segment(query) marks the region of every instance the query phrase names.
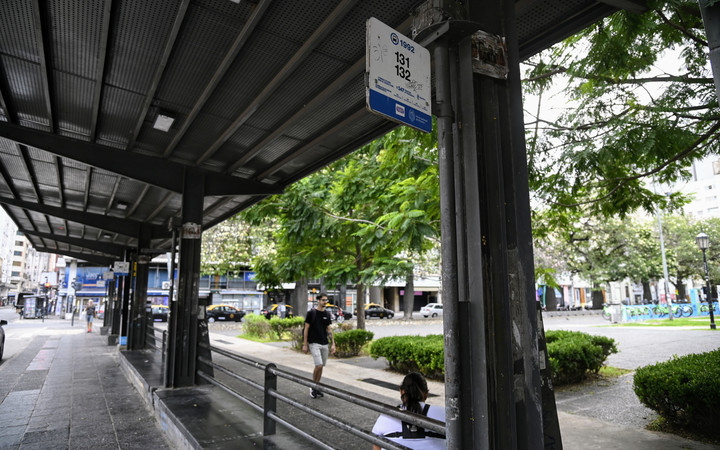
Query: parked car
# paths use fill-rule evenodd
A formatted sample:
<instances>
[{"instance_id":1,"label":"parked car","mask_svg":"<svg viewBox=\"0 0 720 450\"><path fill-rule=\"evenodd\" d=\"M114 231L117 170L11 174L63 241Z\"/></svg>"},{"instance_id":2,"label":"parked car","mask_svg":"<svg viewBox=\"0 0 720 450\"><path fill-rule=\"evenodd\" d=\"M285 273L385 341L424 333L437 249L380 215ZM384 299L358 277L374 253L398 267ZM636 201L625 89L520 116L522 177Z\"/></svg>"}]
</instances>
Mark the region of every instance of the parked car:
<instances>
[{"instance_id":1,"label":"parked car","mask_svg":"<svg viewBox=\"0 0 720 450\"><path fill-rule=\"evenodd\" d=\"M220 304L218 305L211 305L207 307L206 313L208 322L222 321L229 322L231 321L240 322L246 313L233 306Z\"/></svg>"},{"instance_id":2,"label":"parked car","mask_svg":"<svg viewBox=\"0 0 720 450\"><path fill-rule=\"evenodd\" d=\"M443 316L443 305L439 303L429 303L420 309L420 313L426 318L430 316L434 318L434 317Z\"/></svg>"},{"instance_id":3,"label":"parked car","mask_svg":"<svg viewBox=\"0 0 720 450\"><path fill-rule=\"evenodd\" d=\"M264 307L261 311L261 315L263 315L269 320L273 316L279 316L279 304L271 304ZM293 307L289 305L286 305L286 318L294 317Z\"/></svg>"},{"instance_id":4,"label":"parked car","mask_svg":"<svg viewBox=\"0 0 720 450\"><path fill-rule=\"evenodd\" d=\"M152 305L151 310L152 320L154 321L167 322L169 315L169 307L164 305Z\"/></svg>"},{"instance_id":5,"label":"parked car","mask_svg":"<svg viewBox=\"0 0 720 450\"><path fill-rule=\"evenodd\" d=\"M2 360L3 352L4 354L5 335L3 327L3 326L8 324L6 320L0 320L0 360Z\"/></svg>"},{"instance_id":6,"label":"parked car","mask_svg":"<svg viewBox=\"0 0 720 450\"><path fill-rule=\"evenodd\" d=\"M371 317L377 317L381 319L386 318L394 318L394 311L375 304L372 304L365 308L365 318L367 319Z\"/></svg>"}]
</instances>

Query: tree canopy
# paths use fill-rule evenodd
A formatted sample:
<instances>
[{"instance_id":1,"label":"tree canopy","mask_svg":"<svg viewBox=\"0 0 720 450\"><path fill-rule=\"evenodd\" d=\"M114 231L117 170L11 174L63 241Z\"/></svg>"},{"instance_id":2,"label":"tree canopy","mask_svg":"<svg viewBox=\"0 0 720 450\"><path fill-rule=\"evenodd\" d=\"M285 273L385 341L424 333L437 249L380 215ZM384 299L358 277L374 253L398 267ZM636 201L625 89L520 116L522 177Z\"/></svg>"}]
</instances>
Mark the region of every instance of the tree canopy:
<instances>
[{"instance_id":1,"label":"tree canopy","mask_svg":"<svg viewBox=\"0 0 720 450\"><path fill-rule=\"evenodd\" d=\"M545 214L538 227L570 226L578 216L624 216L638 209L652 213L656 205L681 204L679 193L668 199L652 190L649 181L670 184L689 177L690 162L720 152L720 112L708 63L708 47L697 1L679 0L663 1L649 0L649 12L640 15L624 11L618 12L531 59L524 87L527 93L540 96L540 104L536 111L527 112L535 118L527 125L530 186L539 203L547 205L552 214ZM556 117L547 117L548 109L543 107L543 95L554 85L563 87L563 94L571 100ZM678 56L678 67L670 69L658 65L660 58L669 52Z\"/></svg>"}]
</instances>

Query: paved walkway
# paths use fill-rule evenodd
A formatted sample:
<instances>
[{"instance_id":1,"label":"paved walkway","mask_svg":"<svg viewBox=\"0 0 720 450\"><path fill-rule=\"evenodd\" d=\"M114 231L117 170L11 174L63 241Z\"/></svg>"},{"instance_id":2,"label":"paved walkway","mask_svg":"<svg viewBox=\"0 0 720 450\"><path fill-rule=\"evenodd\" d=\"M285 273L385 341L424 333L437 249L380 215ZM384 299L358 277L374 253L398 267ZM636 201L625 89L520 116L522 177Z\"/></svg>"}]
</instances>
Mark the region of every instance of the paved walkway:
<instances>
[{"instance_id":1,"label":"paved walkway","mask_svg":"<svg viewBox=\"0 0 720 450\"><path fill-rule=\"evenodd\" d=\"M319 448L288 432L271 439L262 438L262 415L212 386L155 391L155 412L148 409L146 400L123 374L119 362L128 360L96 333L88 334L79 329L55 334L34 336L23 351L0 365L0 449L123 449L138 448L157 449L186 447L178 444L180 436L169 437L168 423L183 424L201 448L228 449L243 448L239 433L244 433L243 443L275 448ZM667 434L648 431L638 426L614 423L584 414L594 404L617 402L613 393L622 391L609 385L607 390L598 393L585 391L558 396L559 417L564 449L670 449L718 450L718 446L706 445ZM331 359L323 374L323 384L393 405L399 402L397 387L403 376L385 370L385 363L366 357L346 360ZM289 349L287 344L264 344L234 338L232 331L225 334L211 332L212 344L263 362L273 362L280 367L304 377L310 377L312 365L310 356ZM306 388L281 380L277 389L297 401L327 415L370 430L376 415L337 398L310 399ZM278 414L298 422L300 428L344 450L369 448L368 443L336 429L327 423L281 405ZM233 362L216 354L214 360L261 384L264 374L256 368ZM444 404L443 383L430 382L430 404ZM155 360L153 353L135 352L136 364ZM260 404L262 394L246 388L243 392ZM215 422L203 421L203 417L213 417ZM243 426L229 426L232 419ZM156 417L161 417L163 430L158 425ZM216 371L219 380L224 376Z\"/></svg>"},{"instance_id":2,"label":"paved walkway","mask_svg":"<svg viewBox=\"0 0 720 450\"><path fill-rule=\"evenodd\" d=\"M80 328L60 335L42 335L34 337L23 352L0 364L0 449L131 449L135 448L158 449L170 448L151 412L146 407L140 395L120 372L117 348L105 345L106 339L95 333L88 334Z\"/></svg>"}]
</instances>

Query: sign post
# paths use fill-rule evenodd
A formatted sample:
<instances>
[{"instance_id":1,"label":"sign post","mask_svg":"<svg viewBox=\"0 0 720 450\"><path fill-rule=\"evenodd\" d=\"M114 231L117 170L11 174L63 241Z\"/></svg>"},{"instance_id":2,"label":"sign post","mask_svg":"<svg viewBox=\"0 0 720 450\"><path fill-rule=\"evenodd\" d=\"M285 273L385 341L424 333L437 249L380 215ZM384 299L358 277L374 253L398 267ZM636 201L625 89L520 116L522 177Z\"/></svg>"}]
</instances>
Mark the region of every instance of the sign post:
<instances>
[{"instance_id":1,"label":"sign post","mask_svg":"<svg viewBox=\"0 0 720 450\"><path fill-rule=\"evenodd\" d=\"M366 97L368 110L392 120L427 133L432 132L431 103L431 63L430 52L426 49L375 18L369 18L366 25Z\"/></svg>"}]
</instances>

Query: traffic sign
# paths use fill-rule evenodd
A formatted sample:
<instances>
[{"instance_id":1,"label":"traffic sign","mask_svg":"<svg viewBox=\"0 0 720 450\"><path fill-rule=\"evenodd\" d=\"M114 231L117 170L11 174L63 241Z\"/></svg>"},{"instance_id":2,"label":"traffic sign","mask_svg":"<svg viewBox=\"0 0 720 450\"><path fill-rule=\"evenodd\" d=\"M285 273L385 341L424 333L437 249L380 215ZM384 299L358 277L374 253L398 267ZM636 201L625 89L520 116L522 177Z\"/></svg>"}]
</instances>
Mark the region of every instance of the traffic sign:
<instances>
[{"instance_id":1,"label":"traffic sign","mask_svg":"<svg viewBox=\"0 0 720 450\"><path fill-rule=\"evenodd\" d=\"M113 270L115 274L119 276L124 275L129 275L130 263L125 261L115 261Z\"/></svg>"},{"instance_id":2,"label":"traffic sign","mask_svg":"<svg viewBox=\"0 0 720 450\"><path fill-rule=\"evenodd\" d=\"M369 18L366 25L366 97L368 109L390 119L426 132L432 132L431 105L431 65L430 52L426 49L375 18Z\"/></svg>"}]
</instances>

